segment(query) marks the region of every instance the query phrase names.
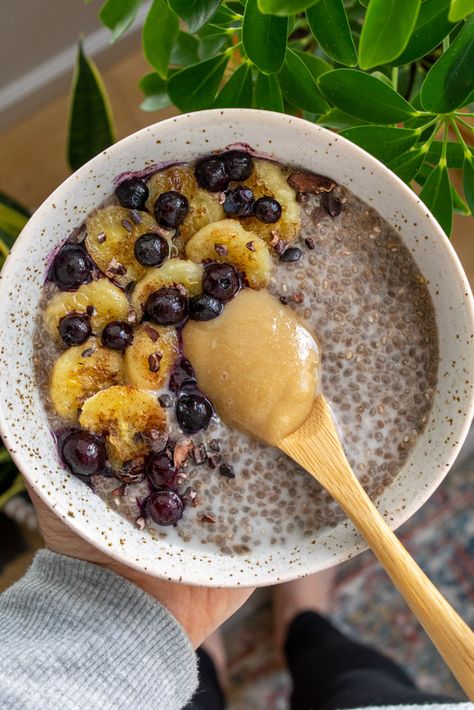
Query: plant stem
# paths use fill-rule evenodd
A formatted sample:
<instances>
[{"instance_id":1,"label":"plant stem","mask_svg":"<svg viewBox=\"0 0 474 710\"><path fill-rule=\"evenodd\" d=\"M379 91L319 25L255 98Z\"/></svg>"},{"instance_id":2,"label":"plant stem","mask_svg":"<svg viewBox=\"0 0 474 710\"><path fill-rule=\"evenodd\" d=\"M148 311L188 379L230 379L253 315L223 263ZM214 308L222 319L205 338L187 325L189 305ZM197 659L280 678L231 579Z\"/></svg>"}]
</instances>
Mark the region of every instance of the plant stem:
<instances>
[{"instance_id":1,"label":"plant stem","mask_svg":"<svg viewBox=\"0 0 474 710\"><path fill-rule=\"evenodd\" d=\"M439 163L442 167L446 167L447 165L447 158L446 160L447 152L447 145L449 125L449 121L447 121L444 125L444 135L443 140L441 157Z\"/></svg>"},{"instance_id":2,"label":"plant stem","mask_svg":"<svg viewBox=\"0 0 474 710\"><path fill-rule=\"evenodd\" d=\"M450 40L449 35L443 39L443 53L446 52L450 45Z\"/></svg>"},{"instance_id":3,"label":"plant stem","mask_svg":"<svg viewBox=\"0 0 474 710\"><path fill-rule=\"evenodd\" d=\"M460 131L455 120L454 120L450 122L450 124L454 130L463 148L465 158L472 159L472 154L470 150L466 144Z\"/></svg>"},{"instance_id":4,"label":"plant stem","mask_svg":"<svg viewBox=\"0 0 474 710\"><path fill-rule=\"evenodd\" d=\"M420 134L430 126L439 121L438 117L436 117L434 118L425 124L421 126L416 129L418 132Z\"/></svg>"},{"instance_id":5,"label":"plant stem","mask_svg":"<svg viewBox=\"0 0 474 710\"><path fill-rule=\"evenodd\" d=\"M393 67L392 70L392 83L393 87L397 92L398 88L398 84L399 68L397 67Z\"/></svg>"},{"instance_id":6,"label":"plant stem","mask_svg":"<svg viewBox=\"0 0 474 710\"><path fill-rule=\"evenodd\" d=\"M422 144L421 149L422 153L428 153L429 149L430 149L431 145L437 134L440 126L441 121L437 118L433 120L436 120L436 124L430 136L427 141L426 141Z\"/></svg>"},{"instance_id":7,"label":"plant stem","mask_svg":"<svg viewBox=\"0 0 474 710\"><path fill-rule=\"evenodd\" d=\"M467 128L472 132L474 133L474 126L473 126L467 122L462 119L458 117L457 118L456 120Z\"/></svg>"},{"instance_id":8,"label":"plant stem","mask_svg":"<svg viewBox=\"0 0 474 710\"><path fill-rule=\"evenodd\" d=\"M25 490L25 487L23 479L19 473L12 485L0 498L0 510L5 506L8 501Z\"/></svg>"}]
</instances>

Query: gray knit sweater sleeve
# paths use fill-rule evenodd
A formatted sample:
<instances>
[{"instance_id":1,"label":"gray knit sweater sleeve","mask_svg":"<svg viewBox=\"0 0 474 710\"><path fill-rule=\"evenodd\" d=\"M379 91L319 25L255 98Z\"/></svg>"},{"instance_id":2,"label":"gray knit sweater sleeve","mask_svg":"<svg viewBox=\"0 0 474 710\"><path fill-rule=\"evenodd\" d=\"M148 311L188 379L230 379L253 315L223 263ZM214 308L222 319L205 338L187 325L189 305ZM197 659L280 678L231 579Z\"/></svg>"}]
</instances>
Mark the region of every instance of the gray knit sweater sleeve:
<instances>
[{"instance_id":1,"label":"gray knit sweater sleeve","mask_svg":"<svg viewBox=\"0 0 474 710\"><path fill-rule=\"evenodd\" d=\"M196 655L182 628L170 613L142 590L112 572L101 567L43 550L38 553L25 576L0 596L0 709L5 710L76 710L129 709L152 710L179 710L189 701L197 685Z\"/></svg>"}]
</instances>

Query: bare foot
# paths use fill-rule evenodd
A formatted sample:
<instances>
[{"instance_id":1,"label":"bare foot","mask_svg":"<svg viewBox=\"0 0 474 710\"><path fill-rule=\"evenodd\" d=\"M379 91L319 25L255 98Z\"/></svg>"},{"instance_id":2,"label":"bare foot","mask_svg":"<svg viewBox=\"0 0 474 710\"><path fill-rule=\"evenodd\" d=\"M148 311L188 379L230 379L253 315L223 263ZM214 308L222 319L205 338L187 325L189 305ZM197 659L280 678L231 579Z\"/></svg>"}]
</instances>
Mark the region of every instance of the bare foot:
<instances>
[{"instance_id":1,"label":"bare foot","mask_svg":"<svg viewBox=\"0 0 474 710\"><path fill-rule=\"evenodd\" d=\"M219 627L218 629L209 636L201 645L201 646L211 658L214 664L220 684L225 693L228 691L229 683L227 672L227 661L225 648L223 639L223 635Z\"/></svg>"},{"instance_id":2,"label":"bare foot","mask_svg":"<svg viewBox=\"0 0 474 710\"><path fill-rule=\"evenodd\" d=\"M288 627L296 616L305 611L315 611L326 615L331 612L332 593L334 585L337 567L333 567L318 573L275 586L273 590L273 607L274 629L277 652L279 656L279 660L283 665L283 647L287 634Z\"/></svg>"}]
</instances>

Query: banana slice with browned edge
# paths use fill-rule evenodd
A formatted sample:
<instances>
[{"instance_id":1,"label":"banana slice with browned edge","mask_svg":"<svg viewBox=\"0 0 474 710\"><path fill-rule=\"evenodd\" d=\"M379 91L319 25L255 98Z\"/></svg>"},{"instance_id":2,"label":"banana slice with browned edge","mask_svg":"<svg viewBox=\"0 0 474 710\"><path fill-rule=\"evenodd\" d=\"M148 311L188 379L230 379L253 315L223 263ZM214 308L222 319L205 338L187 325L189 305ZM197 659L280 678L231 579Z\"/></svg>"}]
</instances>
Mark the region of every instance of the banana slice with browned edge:
<instances>
[{"instance_id":1,"label":"banana slice with browned edge","mask_svg":"<svg viewBox=\"0 0 474 710\"><path fill-rule=\"evenodd\" d=\"M101 278L95 281L80 286L77 291L69 292L60 292L51 298L43 315L43 322L48 333L57 343L61 341L58 329L60 320L65 316L73 312L78 313L90 313L91 330L96 334L100 334L107 323L114 320L126 320L130 307L128 300L123 291L112 283L106 278Z\"/></svg>"},{"instance_id":2,"label":"banana slice with browned edge","mask_svg":"<svg viewBox=\"0 0 474 710\"><path fill-rule=\"evenodd\" d=\"M154 174L149 180L147 184L150 193L146 205L153 214L155 203L160 194L171 190L180 192L187 197L189 204L189 211L179 229L184 244L200 229L209 223L223 219L225 215L217 195L201 189L196 183L193 167L186 165L176 165Z\"/></svg>"},{"instance_id":3,"label":"banana slice with browned edge","mask_svg":"<svg viewBox=\"0 0 474 710\"><path fill-rule=\"evenodd\" d=\"M186 256L197 263L208 260L231 263L239 271L244 273L250 286L255 289L259 289L268 285L272 268L272 260L266 242L254 233L246 230L238 221L231 219L225 219L202 228L188 243L186 247Z\"/></svg>"},{"instance_id":4,"label":"banana slice with browned edge","mask_svg":"<svg viewBox=\"0 0 474 710\"><path fill-rule=\"evenodd\" d=\"M147 274L137 283L131 297L132 305L137 314L139 320L143 317L143 313L147 300L152 293L163 287L181 284L188 292L190 296L199 295L202 291L203 266L192 261L177 259L168 259L161 267L149 270Z\"/></svg>"},{"instance_id":5,"label":"banana slice with browned edge","mask_svg":"<svg viewBox=\"0 0 474 710\"><path fill-rule=\"evenodd\" d=\"M262 238L270 240L276 232L280 239L289 242L295 241L301 225L300 207L296 199L296 191L287 183L288 171L276 164L267 160L254 159L254 165L251 175L243 184L252 189L255 200L265 196L272 197L278 201L282 209L282 215L276 223L265 223L254 217L241 218L240 222L245 229L253 232Z\"/></svg>"},{"instance_id":6,"label":"banana slice with browned edge","mask_svg":"<svg viewBox=\"0 0 474 710\"><path fill-rule=\"evenodd\" d=\"M103 347L96 338L91 338L82 345L71 347L60 355L55 363L51 374L49 392L52 404L58 415L63 418L72 421L77 420L79 411L85 400L99 391L124 382L125 376L123 357L121 353Z\"/></svg>"},{"instance_id":7,"label":"banana slice with browned edge","mask_svg":"<svg viewBox=\"0 0 474 710\"><path fill-rule=\"evenodd\" d=\"M150 443L154 432L162 432L166 426L166 413L153 396L132 386L124 385L111 387L101 391L86 400L82 408L79 420L81 427L95 434L105 435L108 455L113 466L120 468L125 462L147 454L150 448Z\"/></svg>"},{"instance_id":8,"label":"banana slice with browned edge","mask_svg":"<svg viewBox=\"0 0 474 710\"><path fill-rule=\"evenodd\" d=\"M138 262L134 254L134 246L137 238L146 233L155 232L163 235L164 231L160 228L153 217L147 213L112 205L95 211L88 219L86 226L87 234L85 242L89 254L100 269L122 287L133 281L139 280L146 272L147 268Z\"/></svg>"},{"instance_id":9,"label":"banana slice with browned edge","mask_svg":"<svg viewBox=\"0 0 474 710\"><path fill-rule=\"evenodd\" d=\"M143 323L135 329L133 342L126 350L124 355L126 379L127 383L143 390L158 390L164 386L167 380L179 354L179 346L177 334L174 328L161 327L153 324Z\"/></svg>"}]
</instances>

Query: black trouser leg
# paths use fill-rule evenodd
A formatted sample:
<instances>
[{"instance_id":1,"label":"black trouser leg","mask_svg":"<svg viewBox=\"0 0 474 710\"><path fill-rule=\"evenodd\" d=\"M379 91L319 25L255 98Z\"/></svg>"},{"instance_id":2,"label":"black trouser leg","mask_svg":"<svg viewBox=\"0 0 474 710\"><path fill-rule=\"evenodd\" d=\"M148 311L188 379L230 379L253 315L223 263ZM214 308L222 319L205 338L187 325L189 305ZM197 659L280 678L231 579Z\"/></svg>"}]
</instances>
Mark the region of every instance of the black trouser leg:
<instances>
[{"instance_id":1,"label":"black trouser leg","mask_svg":"<svg viewBox=\"0 0 474 710\"><path fill-rule=\"evenodd\" d=\"M216 670L213 662L209 655L202 649L198 647L197 654L198 658L199 684L198 688L191 702L184 710L224 710L225 706L225 697L219 682Z\"/></svg>"},{"instance_id":2,"label":"black trouser leg","mask_svg":"<svg viewBox=\"0 0 474 710\"><path fill-rule=\"evenodd\" d=\"M351 640L335 629L329 621L315 612L305 612L296 617L290 625L285 646L285 652L293 683L291 703L292 710L337 710L374 705L405 704L420 704L452 701L447 698L419 691L405 672L395 663L374 649Z\"/></svg>"}]
</instances>

